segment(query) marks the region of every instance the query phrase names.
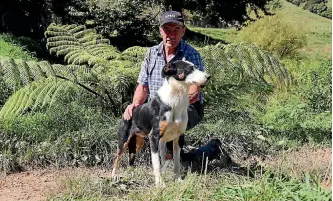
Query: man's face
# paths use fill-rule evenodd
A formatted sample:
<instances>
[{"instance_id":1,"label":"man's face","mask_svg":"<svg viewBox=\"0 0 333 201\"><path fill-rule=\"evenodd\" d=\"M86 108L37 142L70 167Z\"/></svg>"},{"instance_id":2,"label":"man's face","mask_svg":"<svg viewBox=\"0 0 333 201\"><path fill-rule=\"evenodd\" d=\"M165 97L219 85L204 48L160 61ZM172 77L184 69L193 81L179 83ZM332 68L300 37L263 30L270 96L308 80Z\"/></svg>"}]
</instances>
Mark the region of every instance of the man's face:
<instances>
[{"instance_id":1,"label":"man's face","mask_svg":"<svg viewBox=\"0 0 333 201\"><path fill-rule=\"evenodd\" d=\"M172 23L167 23L160 27L160 33L163 39L164 45L169 48L176 48L180 42L183 35L185 31L185 27L184 26Z\"/></svg>"}]
</instances>

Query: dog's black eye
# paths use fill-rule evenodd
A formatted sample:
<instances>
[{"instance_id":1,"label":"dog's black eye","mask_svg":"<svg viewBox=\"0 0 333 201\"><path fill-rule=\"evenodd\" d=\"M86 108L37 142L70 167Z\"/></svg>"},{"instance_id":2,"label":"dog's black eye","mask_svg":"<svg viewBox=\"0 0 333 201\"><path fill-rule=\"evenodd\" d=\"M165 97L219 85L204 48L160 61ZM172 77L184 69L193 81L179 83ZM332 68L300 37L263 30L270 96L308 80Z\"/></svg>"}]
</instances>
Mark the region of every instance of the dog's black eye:
<instances>
[{"instance_id":1,"label":"dog's black eye","mask_svg":"<svg viewBox=\"0 0 333 201\"><path fill-rule=\"evenodd\" d=\"M192 73L190 72L194 71L194 67L193 66L189 66L191 67L187 68L186 72L188 73Z\"/></svg>"}]
</instances>

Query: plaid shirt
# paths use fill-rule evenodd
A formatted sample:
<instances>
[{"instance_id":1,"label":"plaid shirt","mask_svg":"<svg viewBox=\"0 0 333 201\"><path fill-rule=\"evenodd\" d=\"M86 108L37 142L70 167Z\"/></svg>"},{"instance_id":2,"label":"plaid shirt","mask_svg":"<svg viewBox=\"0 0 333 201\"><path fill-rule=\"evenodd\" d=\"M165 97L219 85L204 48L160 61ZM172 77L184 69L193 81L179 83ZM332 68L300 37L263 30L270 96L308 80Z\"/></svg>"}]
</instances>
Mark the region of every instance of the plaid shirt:
<instances>
[{"instance_id":1,"label":"plaid shirt","mask_svg":"<svg viewBox=\"0 0 333 201\"><path fill-rule=\"evenodd\" d=\"M141 70L139 75L138 82L139 83L145 86L148 86L149 90L149 97L152 98L157 96L157 92L159 88L163 85L164 79L161 74L163 66L165 66L166 62L163 47L163 42L159 43L161 44L149 48L145 55L145 57L141 67ZM182 39L176 51L175 56L169 62L180 60L184 57L198 67L199 70L204 71L202 60L199 52L185 42ZM203 103L203 95L204 94L200 93L199 98L200 102Z\"/></svg>"}]
</instances>

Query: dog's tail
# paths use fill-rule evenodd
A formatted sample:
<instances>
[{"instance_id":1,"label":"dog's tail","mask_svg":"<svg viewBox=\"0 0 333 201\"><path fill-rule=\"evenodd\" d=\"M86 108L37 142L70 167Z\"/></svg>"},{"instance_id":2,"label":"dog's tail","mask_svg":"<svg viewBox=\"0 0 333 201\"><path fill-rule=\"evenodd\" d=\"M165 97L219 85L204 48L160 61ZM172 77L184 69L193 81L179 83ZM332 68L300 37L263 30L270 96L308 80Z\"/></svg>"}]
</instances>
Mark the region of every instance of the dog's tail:
<instances>
[{"instance_id":1,"label":"dog's tail","mask_svg":"<svg viewBox=\"0 0 333 201\"><path fill-rule=\"evenodd\" d=\"M118 131L118 140L117 153L114 160L114 164L112 172L112 176L115 180L117 173L117 171L119 164L120 159L123 152L126 147L125 143L126 143L129 137L129 134L132 122L130 121L122 119L120 120Z\"/></svg>"},{"instance_id":2,"label":"dog's tail","mask_svg":"<svg viewBox=\"0 0 333 201\"><path fill-rule=\"evenodd\" d=\"M125 120L122 118L119 124L118 131L118 148L117 152L119 153L123 151L124 145L128 140L130 134L130 130L132 125L132 121L130 120Z\"/></svg>"}]
</instances>

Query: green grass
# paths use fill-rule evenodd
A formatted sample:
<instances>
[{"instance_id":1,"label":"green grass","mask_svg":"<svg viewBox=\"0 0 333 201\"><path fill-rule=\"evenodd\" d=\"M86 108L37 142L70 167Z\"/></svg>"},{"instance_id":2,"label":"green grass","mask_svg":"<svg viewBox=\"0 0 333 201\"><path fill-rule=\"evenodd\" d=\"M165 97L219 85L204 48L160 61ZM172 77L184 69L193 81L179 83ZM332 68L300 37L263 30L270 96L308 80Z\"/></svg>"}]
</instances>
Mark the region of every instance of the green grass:
<instances>
[{"instance_id":1,"label":"green grass","mask_svg":"<svg viewBox=\"0 0 333 201\"><path fill-rule=\"evenodd\" d=\"M245 176L224 172L212 172L205 175L201 175L194 173L187 173L184 180L180 182L173 181L169 171L167 171L164 177L166 182L166 187L155 187L150 167L141 166L133 170L127 170L123 175L122 181L116 183L107 177L101 177L97 178L89 175L82 175L65 180L63 184L65 191L61 194L49 196L49 200L140 200L145 201L149 200L156 201L193 200L205 200L209 201L220 200L235 200L239 201L252 200L270 201L283 200L316 200L320 201L331 200L332 194L330 190L324 189L308 174L299 179L295 179L271 174L268 172L263 174L257 178L250 178Z\"/></svg>"},{"instance_id":2,"label":"green grass","mask_svg":"<svg viewBox=\"0 0 333 201\"><path fill-rule=\"evenodd\" d=\"M332 43L332 20L322 17L309 11L305 10L290 3L285 1L281 1L283 6L281 10L277 12L285 21L296 26L300 26L305 29L308 33L307 44L305 49L312 50L316 50L320 51L324 48L331 47Z\"/></svg>"},{"instance_id":3,"label":"green grass","mask_svg":"<svg viewBox=\"0 0 333 201\"><path fill-rule=\"evenodd\" d=\"M286 22L297 27L301 27L303 29L307 32L307 42L306 46L302 50L302 52L313 54L324 53L324 55L331 55L332 37L332 20L320 16L309 11L303 9L286 1L281 0L282 5L282 9L278 10L275 15L278 15ZM234 29L211 28L191 27L190 25L189 29L196 32L209 36L215 39L222 40L228 43L234 42L238 32ZM328 2L331 4L331 1Z\"/></svg>"},{"instance_id":4,"label":"green grass","mask_svg":"<svg viewBox=\"0 0 333 201\"><path fill-rule=\"evenodd\" d=\"M228 29L216 28L209 28L193 27L189 27L190 30L209 36L215 39L225 41L226 43L230 43L233 42L235 37L237 33L236 29L232 28Z\"/></svg>"},{"instance_id":5,"label":"green grass","mask_svg":"<svg viewBox=\"0 0 333 201\"><path fill-rule=\"evenodd\" d=\"M13 36L9 34L0 34L0 57L7 57L15 59L31 60L35 60L32 55L32 54L25 50L25 48L17 44L13 41Z\"/></svg>"}]
</instances>

